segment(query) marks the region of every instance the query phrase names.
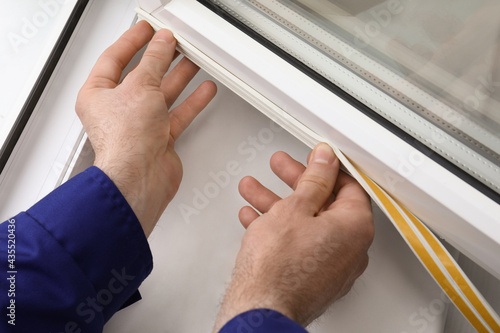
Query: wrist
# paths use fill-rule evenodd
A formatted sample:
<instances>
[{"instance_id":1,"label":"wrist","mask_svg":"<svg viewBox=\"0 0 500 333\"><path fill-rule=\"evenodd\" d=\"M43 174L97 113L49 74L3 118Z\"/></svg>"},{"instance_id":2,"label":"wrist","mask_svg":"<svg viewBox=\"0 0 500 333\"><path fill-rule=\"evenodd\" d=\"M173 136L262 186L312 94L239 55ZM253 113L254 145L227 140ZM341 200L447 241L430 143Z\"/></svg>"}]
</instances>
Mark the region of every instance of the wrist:
<instances>
[{"instance_id":1,"label":"wrist","mask_svg":"<svg viewBox=\"0 0 500 333\"><path fill-rule=\"evenodd\" d=\"M124 162L119 164L111 163L96 158L94 165L100 169L110 178L121 193L133 211L140 223L147 238L152 231L157 220L156 215L161 215L155 212L152 204L153 199L148 197L149 193L146 188L148 188L145 173L140 172L139 168L131 168L133 167L124 168L123 165L128 164Z\"/></svg>"},{"instance_id":2,"label":"wrist","mask_svg":"<svg viewBox=\"0 0 500 333\"><path fill-rule=\"evenodd\" d=\"M239 283L242 281L234 278L228 288L217 317L214 332L218 332L224 325L232 319L241 314L252 310L261 309L266 309L275 311L302 325L304 325L295 314L290 303L285 297L280 297L280 292L273 288L273 291L266 291L266 288L253 287L245 283Z\"/></svg>"},{"instance_id":3,"label":"wrist","mask_svg":"<svg viewBox=\"0 0 500 333\"><path fill-rule=\"evenodd\" d=\"M285 316L281 313L272 309L258 308L243 312L232 318L222 327L218 333L241 332L282 332L307 333L303 326L299 325L298 323Z\"/></svg>"}]
</instances>

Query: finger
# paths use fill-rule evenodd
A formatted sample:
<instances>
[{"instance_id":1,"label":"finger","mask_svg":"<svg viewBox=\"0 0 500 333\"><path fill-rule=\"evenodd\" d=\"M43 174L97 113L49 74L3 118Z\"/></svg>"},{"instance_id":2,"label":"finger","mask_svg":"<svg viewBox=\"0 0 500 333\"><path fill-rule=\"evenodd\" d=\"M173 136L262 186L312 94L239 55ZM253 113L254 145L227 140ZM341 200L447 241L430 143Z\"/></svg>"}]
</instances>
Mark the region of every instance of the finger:
<instances>
[{"instance_id":1,"label":"finger","mask_svg":"<svg viewBox=\"0 0 500 333\"><path fill-rule=\"evenodd\" d=\"M111 46L103 52L93 68L85 85L86 88L114 88L118 84L123 71L135 54L144 47L154 34L153 29L145 22L139 22L126 32Z\"/></svg>"},{"instance_id":2,"label":"finger","mask_svg":"<svg viewBox=\"0 0 500 333\"><path fill-rule=\"evenodd\" d=\"M306 169L300 178L295 191L290 197L296 199L295 204L309 215L316 215L321 209L332 193L339 170L339 162L330 146L325 143L319 143L314 149L308 165Z\"/></svg>"},{"instance_id":3,"label":"finger","mask_svg":"<svg viewBox=\"0 0 500 333\"><path fill-rule=\"evenodd\" d=\"M199 86L188 98L170 112L170 118L171 126L170 130L173 139L176 140L195 118L208 104L215 96L217 91L217 88L214 82L206 81Z\"/></svg>"},{"instance_id":4,"label":"finger","mask_svg":"<svg viewBox=\"0 0 500 333\"><path fill-rule=\"evenodd\" d=\"M128 75L129 74L135 70L139 65L139 63L136 63L128 72L122 79L123 82ZM181 54L177 51L175 51L174 57L173 60L174 60Z\"/></svg>"},{"instance_id":5,"label":"finger","mask_svg":"<svg viewBox=\"0 0 500 333\"><path fill-rule=\"evenodd\" d=\"M261 213L265 213L269 211L274 204L281 199L281 198L268 189L259 182L253 177L247 176L242 179L239 184L238 188L240 193L245 200Z\"/></svg>"},{"instance_id":6,"label":"finger","mask_svg":"<svg viewBox=\"0 0 500 333\"><path fill-rule=\"evenodd\" d=\"M167 71L174 57L176 49L176 41L171 31L164 29L160 29L154 36L148 46L136 70L137 71L149 74L152 83L159 86L163 77Z\"/></svg>"},{"instance_id":7,"label":"finger","mask_svg":"<svg viewBox=\"0 0 500 333\"><path fill-rule=\"evenodd\" d=\"M165 96L165 100L169 109L172 106L178 97L185 88L196 74L199 70L199 67L197 66L187 58L183 58L171 71L162 81L161 85L161 89Z\"/></svg>"},{"instance_id":8,"label":"finger","mask_svg":"<svg viewBox=\"0 0 500 333\"><path fill-rule=\"evenodd\" d=\"M291 157L291 156L284 152L276 152L271 158L270 164L273 171L280 179L293 189L295 190L299 180L301 176L305 170L305 166Z\"/></svg>"},{"instance_id":9,"label":"finger","mask_svg":"<svg viewBox=\"0 0 500 333\"><path fill-rule=\"evenodd\" d=\"M335 202L336 198L336 197L335 193L332 192L330 196L329 196L325 202L325 203L319 212L319 214L318 215L325 211L327 211L332 208L332 204Z\"/></svg>"},{"instance_id":10,"label":"finger","mask_svg":"<svg viewBox=\"0 0 500 333\"><path fill-rule=\"evenodd\" d=\"M239 219L244 228L247 229L252 222L260 216L252 207L248 206L245 206L240 209L239 214Z\"/></svg>"},{"instance_id":11,"label":"finger","mask_svg":"<svg viewBox=\"0 0 500 333\"><path fill-rule=\"evenodd\" d=\"M89 89L96 88L113 88L117 86L123 71L135 54L145 46L153 37L154 31L147 22L141 21L123 34L116 42L103 52L94 66L84 87Z\"/></svg>"},{"instance_id":12,"label":"finger","mask_svg":"<svg viewBox=\"0 0 500 333\"><path fill-rule=\"evenodd\" d=\"M128 75L132 72L138 67L139 63L136 63L128 72L123 78L122 81L123 82Z\"/></svg>"},{"instance_id":13,"label":"finger","mask_svg":"<svg viewBox=\"0 0 500 333\"><path fill-rule=\"evenodd\" d=\"M359 201L361 205L368 207L371 205L370 198L359 183L353 178L344 172L340 172L338 177L333 191L336 196L335 202L347 200L355 200Z\"/></svg>"},{"instance_id":14,"label":"finger","mask_svg":"<svg viewBox=\"0 0 500 333\"><path fill-rule=\"evenodd\" d=\"M307 163L308 165L311 158L313 151L310 151L308 154L306 161L307 161Z\"/></svg>"}]
</instances>

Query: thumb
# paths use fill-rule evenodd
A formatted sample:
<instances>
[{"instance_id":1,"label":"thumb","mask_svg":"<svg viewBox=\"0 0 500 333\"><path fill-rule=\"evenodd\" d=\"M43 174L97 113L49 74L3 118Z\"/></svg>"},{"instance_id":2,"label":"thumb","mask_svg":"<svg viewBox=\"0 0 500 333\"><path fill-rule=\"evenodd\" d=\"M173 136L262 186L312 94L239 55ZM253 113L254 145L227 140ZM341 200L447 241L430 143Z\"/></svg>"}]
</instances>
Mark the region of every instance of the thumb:
<instances>
[{"instance_id":1,"label":"thumb","mask_svg":"<svg viewBox=\"0 0 500 333\"><path fill-rule=\"evenodd\" d=\"M148 46L137 69L141 71L145 71L151 75L157 82L159 86L163 77L168 70L174 57L176 45L176 41L172 33L165 29L160 29L154 36Z\"/></svg>"},{"instance_id":2,"label":"thumb","mask_svg":"<svg viewBox=\"0 0 500 333\"><path fill-rule=\"evenodd\" d=\"M312 215L317 214L321 209L332 193L339 171L339 161L332 149L327 143L319 143L313 150L307 167L301 177L293 194L300 209L301 209Z\"/></svg>"}]
</instances>

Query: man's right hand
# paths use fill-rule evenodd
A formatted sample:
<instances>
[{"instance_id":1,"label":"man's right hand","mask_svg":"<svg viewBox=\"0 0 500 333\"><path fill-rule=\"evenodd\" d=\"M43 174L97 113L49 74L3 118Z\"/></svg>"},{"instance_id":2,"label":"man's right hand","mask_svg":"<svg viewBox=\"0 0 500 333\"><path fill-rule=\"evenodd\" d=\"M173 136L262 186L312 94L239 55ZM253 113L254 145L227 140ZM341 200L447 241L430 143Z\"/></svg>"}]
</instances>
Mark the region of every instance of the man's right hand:
<instances>
[{"instance_id":1,"label":"man's right hand","mask_svg":"<svg viewBox=\"0 0 500 333\"><path fill-rule=\"evenodd\" d=\"M175 108L170 109L181 93L195 75L199 68L185 57L165 76L175 56L176 42L171 32L163 29L155 33L152 27L144 21L140 21L125 33L101 55L79 94L76 109L96 154L95 164L114 182L132 208L142 226L146 236L150 234L161 215L178 190L182 176L182 163L174 148L175 141L216 94L216 85L210 81L204 82L188 97ZM136 53L150 42L139 64L120 82L124 69Z\"/></svg>"},{"instance_id":2,"label":"man's right hand","mask_svg":"<svg viewBox=\"0 0 500 333\"><path fill-rule=\"evenodd\" d=\"M225 296L214 329L215 333L229 320L240 313L253 309L264 308L275 310L306 326L325 311L332 302L346 294L368 265L367 251L373 239L374 231L370 200L359 184L352 178L339 170L339 161L327 144L321 143L315 148L310 156L307 168L283 152L276 153L271 160L271 168L284 182L294 189L294 193L283 200L253 178L247 177L240 182L240 191L243 197L263 215L248 206L240 210L240 221L247 230L243 238L232 279Z\"/></svg>"}]
</instances>

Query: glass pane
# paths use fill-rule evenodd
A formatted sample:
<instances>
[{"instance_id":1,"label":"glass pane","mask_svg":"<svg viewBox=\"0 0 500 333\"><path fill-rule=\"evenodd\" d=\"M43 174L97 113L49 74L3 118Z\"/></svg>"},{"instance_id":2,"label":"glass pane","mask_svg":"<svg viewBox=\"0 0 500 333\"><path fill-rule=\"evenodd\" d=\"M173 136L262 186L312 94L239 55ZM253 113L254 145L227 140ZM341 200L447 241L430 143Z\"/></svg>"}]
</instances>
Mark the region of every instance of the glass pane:
<instances>
[{"instance_id":1,"label":"glass pane","mask_svg":"<svg viewBox=\"0 0 500 333\"><path fill-rule=\"evenodd\" d=\"M43 1L33 0L3 0L0 18L0 30L3 36L0 49L0 148L3 146L20 113L23 106L49 57L52 50L78 0L47 0Z\"/></svg>"},{"instance_id":2,"label":"glass pane","mask_svg":"<svg viewBox=\"0 0 500 333\"><path fill-rule=\"evenodd\" d=\"M212 4L229 14L359 100L376 112L487 185L500 193L500 19L500 3L496 0L424 0L418 1L404 0L210 0Z\"/></svg>"}]
</instances>

